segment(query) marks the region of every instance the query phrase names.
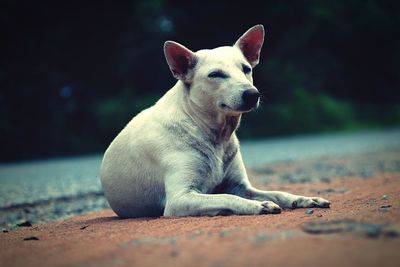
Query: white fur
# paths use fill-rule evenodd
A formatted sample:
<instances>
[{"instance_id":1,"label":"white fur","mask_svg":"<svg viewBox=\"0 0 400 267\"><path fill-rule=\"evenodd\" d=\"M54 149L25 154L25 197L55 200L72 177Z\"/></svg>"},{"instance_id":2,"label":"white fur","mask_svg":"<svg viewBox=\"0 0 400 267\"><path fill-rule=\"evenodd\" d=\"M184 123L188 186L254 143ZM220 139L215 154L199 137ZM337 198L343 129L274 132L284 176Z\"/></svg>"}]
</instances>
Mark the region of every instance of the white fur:
<instances>
[{"instance_id":1,"label":"white fur","mask_svg":"<svg viewBox=\"0 0 400 267\"><path fill-rule=\"evenodd\" d=\"M113 141L105 153L101 168L101 180L106 197L112 209L121 217L218 215L219 214L246 214L279 213L281 208L312 207L329 207L329 202L321 198L310 198L277 191L261 191L252 187L247 176L240 153L239 144L235 131L240 122L241 114L257 107L258 101L251 109L243 110L243 92L249 89L255 90L251 73L244 74L243 65L250 67L257 65L265 31L260 24L247 31L232 47L221 47L210 50L201 50L195 53L181 45L168 41L165 46L166 59L174 76L180 79L156 104L135 116ZM229 77L223 78L208 77L214 71L221 71Z\"/></svg>"}]
</instances>

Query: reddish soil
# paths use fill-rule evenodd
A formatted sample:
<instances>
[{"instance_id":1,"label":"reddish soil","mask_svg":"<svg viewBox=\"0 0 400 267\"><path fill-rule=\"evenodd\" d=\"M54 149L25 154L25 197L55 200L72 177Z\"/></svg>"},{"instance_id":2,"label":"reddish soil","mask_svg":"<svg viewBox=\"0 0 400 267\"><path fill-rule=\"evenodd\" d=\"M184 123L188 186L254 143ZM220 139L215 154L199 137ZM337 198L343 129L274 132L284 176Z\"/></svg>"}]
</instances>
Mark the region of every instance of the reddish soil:
<instances>
[{"instance_id":1,"label":"reddish soil","mask_svg":"<svg viewBox=\"0 0 400 267\"><path fill-rule=\"evenodd\" d=\"M400 266L400 172L384 172L368 178L354 177L333 177L330 183L292 184L273 183L268 185L268 189L278 189L300 194L311 195L323 190L346 188L320 195L330 200L332 204L330 209L313 209L313 214L306 215L307 209L287 210L277 215L210 217L118 219L111 210L88 214L60 222L24 228L18 230L0 234L0 266L7 266L178 266L342 266ZM326 222L345 219L350 219L357 222L390 225L392 232L386 233L381 229L373 235L369 231L351 229L345 232L338 230L330 234L324 233L314 234L303 231L303 225L312 222ZM23 240L32 236L39 240Z\"/></svg>"}]
</instances>

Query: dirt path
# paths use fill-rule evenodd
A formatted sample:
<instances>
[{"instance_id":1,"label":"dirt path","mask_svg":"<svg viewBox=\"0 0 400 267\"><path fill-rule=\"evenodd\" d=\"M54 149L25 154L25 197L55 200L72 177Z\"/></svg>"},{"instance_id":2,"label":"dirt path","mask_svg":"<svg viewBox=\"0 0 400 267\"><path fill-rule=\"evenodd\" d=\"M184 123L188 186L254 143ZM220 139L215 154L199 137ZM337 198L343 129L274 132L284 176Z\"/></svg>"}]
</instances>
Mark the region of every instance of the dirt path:
<instances>
[{"instance_id":1,"label":"dirt path","mask_svg":"<svg viewBox=\"0 0 400 267\"><path fill-rule=\"evenodd\" d=\"M84 215L61 222L22 228L16 231L0 233L0 266L205 266L386 266L398 266L400 259L400 172L396 170L400 157L397 151L377 154L333 159L322 159L288 163L275 164L252 172L255 182L260 187L283 190L309 195L320 195L332 201L332 209L308 209L288 210L278 215L210 217L135 219L119 220L110 210ZM269 173L271 180L265 181L265 173ZM312 177L311 181L307 181L306 177ZM279 178L286 177L289 181Z\"/></svg>"}]
</instances>

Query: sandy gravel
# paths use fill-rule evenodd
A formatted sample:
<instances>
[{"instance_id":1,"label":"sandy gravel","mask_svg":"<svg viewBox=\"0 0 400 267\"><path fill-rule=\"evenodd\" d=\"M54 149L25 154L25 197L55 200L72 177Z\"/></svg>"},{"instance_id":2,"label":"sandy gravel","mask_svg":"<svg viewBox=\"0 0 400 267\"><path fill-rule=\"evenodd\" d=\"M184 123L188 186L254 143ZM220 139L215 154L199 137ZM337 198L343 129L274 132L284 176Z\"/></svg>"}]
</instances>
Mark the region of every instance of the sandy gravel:
<instances>
[{"instance_id":1,"label":"sandy gravel","mask_svg":"<svg viewBox=\"0 0 400 267\"><path fill-rule=\"evenodd\" d=\"M30 227L21 227L15 231L0 233L0 266L266 266L400 266L400 169L400 151L386 151L378 153L278 163L251 171L254 182L261 188L285 190L296 193L308 195L321 195L333 203L330 209L307 209L287 210L278 215L207 217L119 219L109 210L83 215L64 221Z\"/></svg>"}]
</instances>

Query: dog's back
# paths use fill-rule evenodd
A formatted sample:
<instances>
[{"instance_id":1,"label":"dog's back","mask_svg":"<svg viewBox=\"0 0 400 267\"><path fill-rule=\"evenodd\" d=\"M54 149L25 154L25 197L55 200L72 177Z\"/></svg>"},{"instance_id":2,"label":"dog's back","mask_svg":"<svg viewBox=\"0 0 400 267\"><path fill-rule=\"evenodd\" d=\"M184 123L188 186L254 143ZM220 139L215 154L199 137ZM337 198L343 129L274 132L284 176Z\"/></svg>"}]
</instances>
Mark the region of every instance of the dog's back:
<instances>
[{"instance_id":1,"label":"dog's back","mask_svg":"<svg viewBox=\"0 0 400 267\"><path fill-rule=\"evenodd\" d=\"M143 135L149 125L144 124L146 118L152 109L147 109L133 119L129 123L118 135L111 144L105 153L102 163L100 177L105 195L112 209L121 217L139 217L160 216L163 212L163 204L164 186L162 181L153 180L149 180L147 176L156 177L161 177L161 173L159 169L150 167L148 163L156 160L152 154L141 148L147 144L153 145L149 141L153 132Z\"/></svg>"},{"instance_id":2,"label":"dog's back","mask_svg":"<svg viewBox=\"0 0 400 267\"><path fill-rule=\"evenodd\" d=\"M136 115L117 136L106 151L102 163L100 177L105 195L112 209L121 217L150 217L163 215L165 204L165 177L167 170L181 163L181 159L173 155L174 151L181 149L191 149L186 146L189 140L184 140L188 132L182 133L182 124L186 123L183 127L195 129L188 119L179 107L182 96L182 84L179 83L171 89L153 106ZM198 132L192 133L198 136Z\"/></svg>"}]
</instances>

